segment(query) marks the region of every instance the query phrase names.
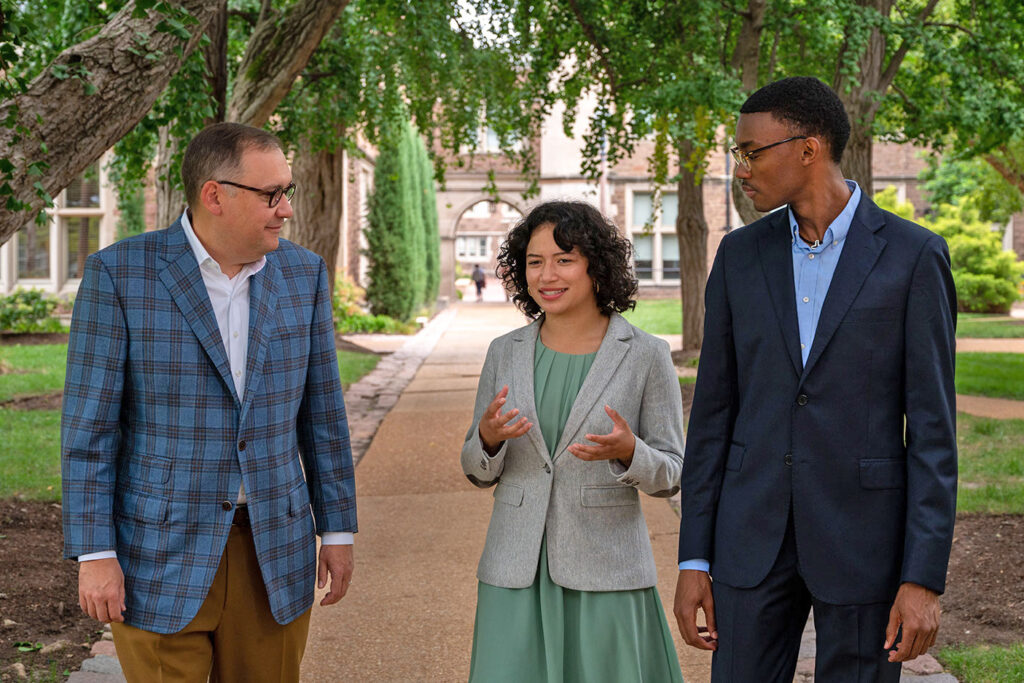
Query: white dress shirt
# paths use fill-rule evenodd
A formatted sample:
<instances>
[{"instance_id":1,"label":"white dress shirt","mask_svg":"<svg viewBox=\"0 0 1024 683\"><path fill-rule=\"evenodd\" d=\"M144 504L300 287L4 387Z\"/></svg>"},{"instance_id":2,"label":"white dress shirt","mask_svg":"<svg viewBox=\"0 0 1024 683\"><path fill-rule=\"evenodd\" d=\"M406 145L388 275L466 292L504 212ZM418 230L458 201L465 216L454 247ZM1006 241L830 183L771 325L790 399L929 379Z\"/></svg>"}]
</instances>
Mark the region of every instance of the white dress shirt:
<instances>
[{"instance_id":1,"label":"white dress shirt","mask_svg":"<svg viewBox=\"0 0 1024 683\"><path fill-rule=\"evenodd\" d=\"M239 273L232 278L228 278L200 241L191 224L188 210L181 215L181 224L199 267L226 351L232 378L239 402L243 402L245 395L246 365L248 346L249 308L249 290L250 278L266 266L265 256L254 262L245 264ZM321 540L321 545L353 545L354 537L352 532L323 532ZM116 551L110 550L80 556L78 561L84 561L116 557ZM243 483L238 492L237 501L239 505L247 503Z\"/></svg>"}]
</instances>

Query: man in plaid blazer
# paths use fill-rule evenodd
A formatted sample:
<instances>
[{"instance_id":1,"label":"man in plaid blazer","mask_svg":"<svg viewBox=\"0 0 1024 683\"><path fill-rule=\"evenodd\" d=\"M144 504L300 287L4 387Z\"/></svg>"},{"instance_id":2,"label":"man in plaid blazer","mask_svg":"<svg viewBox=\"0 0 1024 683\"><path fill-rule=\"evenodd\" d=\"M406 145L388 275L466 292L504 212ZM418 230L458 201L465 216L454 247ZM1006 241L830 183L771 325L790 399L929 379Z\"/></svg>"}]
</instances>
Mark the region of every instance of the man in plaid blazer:
<instances>
[{"instance_id":1,"label":"man in plaid blazer","mask_svg":"<svg viewBox=\"0 0 1024 683\"><path fill-rule=\"evenodd\" d=\"M262 130L236 124L217 124L202 131L189 145L181 167L189 208L172 227L118 242L88 258L72 319L62 420L62 456L65 556L80 560L80 603L88 615L114 623L115 646L128 680L297 681L316 581L332 588L321 604L337 603L346 593L352 575L352 534L357 530L353 468L334 341L328 268L320 257L277 236L291 213L292 176L278 139ZM320 557L316 562L316 534L323 536Z\"/></svg>"}]
</instances>

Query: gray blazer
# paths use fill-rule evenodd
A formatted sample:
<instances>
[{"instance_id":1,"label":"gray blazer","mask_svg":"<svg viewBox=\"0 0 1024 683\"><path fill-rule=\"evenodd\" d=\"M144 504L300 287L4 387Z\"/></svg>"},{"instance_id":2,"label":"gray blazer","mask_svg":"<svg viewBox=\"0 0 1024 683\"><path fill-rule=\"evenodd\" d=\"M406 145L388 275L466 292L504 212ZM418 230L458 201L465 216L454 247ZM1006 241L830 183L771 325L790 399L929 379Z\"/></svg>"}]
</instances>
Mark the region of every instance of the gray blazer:
<instances>
[{"instance_id":1,"label":"gray blazer","mask_svg":"<svg viewBox=\"0 0 1024 683\"><path fill-rule=\"evenodd\" d=\"M647 529L638 498L638 490L657 497L669 497L678 490L683 458L683 418L680 389L667 343L634 327L615 313L571 411L553 457L549 457L537 420L534 398L534 350L541 320L495 339L489 347L479 383L473 422L461 452L461 466L471 482L482 488L494 486L494 507L477 575L482 583L520 589L531 585L536 575L542 538L546 532L549 573L555 583L566 588L587 591L632 590L656 585L656 572ZM584 435L610 433L613 424L603 408L607 403L627 421L636 438L635 454L628 470L617 461L582 461L565 450L573 442L585 442ZM518 408L534 425L526 435L505 442L493 458L483 450L478 431L483 412L505 383L510 387L504 410Z\"/></svg>"}]
</instances>

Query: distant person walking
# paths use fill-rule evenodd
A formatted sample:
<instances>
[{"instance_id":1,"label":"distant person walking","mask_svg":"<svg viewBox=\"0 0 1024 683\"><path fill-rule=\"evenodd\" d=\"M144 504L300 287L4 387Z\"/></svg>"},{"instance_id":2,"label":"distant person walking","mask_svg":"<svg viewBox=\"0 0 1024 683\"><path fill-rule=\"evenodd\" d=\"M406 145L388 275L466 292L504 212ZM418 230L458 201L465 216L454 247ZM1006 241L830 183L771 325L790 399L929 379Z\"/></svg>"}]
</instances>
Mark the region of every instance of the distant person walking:
<instances>
[{"instance_id":1,"label":"distant person walking","mask_svg":"<svg viewBox=\"0 0 1024 683\"><path fill-rule=\"evenodd\" d=\"M483 301L483 290L486 285L486 274L479 264L475 264L471 277L476 287L477 301Z\"/></svg>"},{"instance_id":2,"label":"distant person walking","mask_svg":"<svg viewBox=\"0 0 1024 683\"><path fill-rule=\"evenodd\" d=\"M492 683L585 681L592 683L634 681L682 682L673 640L657 592L654 560L638 492L665 498L676 492L682 465L683 433L681 395L668 344L632 326L619 313L633 307L636 288L629 242L594 208L582 202L552 202L536 206L509 234L499 253L499 271L516 304L534 322L492 341L481 374L472 424L460 455L467 479L480 488L495 487L493 512L477 574L479 581L470 681Z\"/></svg>"}]
</instances>

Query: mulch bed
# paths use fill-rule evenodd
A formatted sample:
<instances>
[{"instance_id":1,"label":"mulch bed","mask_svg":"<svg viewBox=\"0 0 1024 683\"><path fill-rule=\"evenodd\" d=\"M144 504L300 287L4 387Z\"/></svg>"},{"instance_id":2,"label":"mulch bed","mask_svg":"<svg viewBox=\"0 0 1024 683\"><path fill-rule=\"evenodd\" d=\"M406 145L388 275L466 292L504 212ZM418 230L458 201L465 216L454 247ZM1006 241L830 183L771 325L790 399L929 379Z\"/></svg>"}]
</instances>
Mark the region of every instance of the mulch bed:
<instances>
[{"instance_id":1,"label":"mulch bed","mask_svg":"<svg viewBox=\"0 0 1024 683\"><path fill-rule=\"evenodd\" d=\"M30 680L48 675L52 668L59 672L79 669L82 661L90 657L90 644L101 638L102 625L83 614L78 604L77 565L62 558L61 508L58 504L8 500L0 502L0 681L17 680L9 665L20 661L28 671ZM47 645L65 640L68 645L52 653L19 652L16 642ZM2 626L12 620L14 625Z\"/></svg>"},{"instance_id":2,"label":"mulch bed","mask_svg":"<svg viewBox=\"0 0 1024 683\"><path fill-rule=\"evenodd\" d=\"M20 660L30 672L47 673L54 661L58 671L79 669L81 662L89 656L89 644L100 638L102 626L81 613L77 599L77 568L74 562L61 559L62 545L60 507L54 503L0 500L0 599L0 624L7 618L17 624L0 630L0 680L14 680L9 665ZM938 645L987 643L1004 645L1024 641L1024 540L1024 517L1009 515L962 515L958 520L950 564L947 593L942 597L943 619ZM51 655L18 652L15 643L24 642L50 644L59 640L66 640L72 645Z\"/></svg>"}]
</instances>

